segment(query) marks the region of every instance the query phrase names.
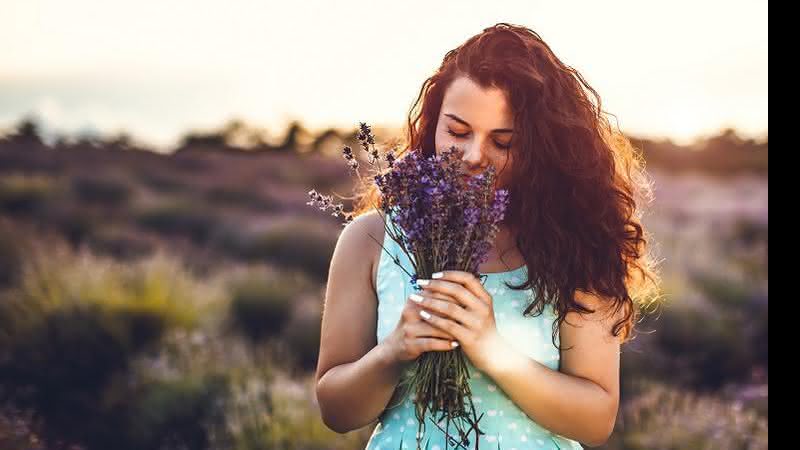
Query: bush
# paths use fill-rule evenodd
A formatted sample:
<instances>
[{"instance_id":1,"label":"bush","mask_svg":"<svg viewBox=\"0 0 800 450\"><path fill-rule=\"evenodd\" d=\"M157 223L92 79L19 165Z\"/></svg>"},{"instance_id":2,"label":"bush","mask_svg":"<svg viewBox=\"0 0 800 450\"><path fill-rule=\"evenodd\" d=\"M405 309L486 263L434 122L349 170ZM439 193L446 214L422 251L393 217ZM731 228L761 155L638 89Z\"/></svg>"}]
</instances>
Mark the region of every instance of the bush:
<instances>
[{"instance_id":1,"label":"bush","mask_svg":"<svg viewBox=\"0 0 800 450\"><path fill-rule=\"evenodd\" d=\"M75 392L93 393L97 387L106 384L115 372L125 367L129 358L161 335L166 325L166 319L154 312L114 310L98 304L84 304L79 303L53 309L13 330L4 352L7 357L0 366L0 377L4 385L36 387L31 392L21 388L17 394L19 400L23 397L41 410L59 403L58 399L64 396L73 397Z\"/></svg>"},{"instance_id":2,"label":"bush","mask_svg":"<svg viewBox=\"0 0 800 450\"><path fill-rule=\"evenodd\" d=\"M290 354L294 355L296 362L301 369L306 370L314 370L317 364L319 353L321 334L321 317L308 313L304 313L297 316L288 326L285 333L285 340L290 350Z\"/></svg>"},{"instance_id":3,"label":"bush","mask_svg":"<svg viewBox=\"0 0 800 450\"><path fill-rule=\"evenodd\" d=\"M715 321L722 327L726 327L727 342L720 345L729 345L728 351L732 353L728 363L720 362L731 371L729 375L735 381L744 381L752 369L758 366L766 370L768 366L768 294L741 281L733 281L709 274L697 274L693 276L694 283L716 308Z\"/></svg>"},{"instance_id":4,"label":"bush","mask_svg":"<svg viewBox=\"0 0 800 450\"><path fill-rule=\"evenodd\" d=\"M758 356L751 352L747 336L740 332L739 323L726 316L721 316L713 312L708 313L698 309L674 305L662 313L655 327L655 332L648 341L649 345L642 346L641 353L626 353L626 376L635 378L642 375L669 374L670 382L685 388L704 390L714 390L722 387L727 383L746 380Z\"/></svg>"},{"instance_id":5,"label":"bush","mask_svg":"<svg viewBox=\"0 0 800 450\"><path fill-rule=\"evenodd\" d=\"M259 210L260 211L274 211L278 209L279 205L274 199L261 197L258 193L246 188L240 188L229 186L217 186L207 190L204 196L206 200L214 204L222 206L240 206Z\"/></svg>"},{"instance_id":6,"label":"bush","mask_svg":"<svg viewBox=\"0 0 800 450\"><path fill-rule=\"evenodd\" d=\"M156 246L151 240L144 236L139 232L122 228L117 226L112 226L101 229L94 232L89 239L91 248L98 253L112 256L116 259L123 260L137 259L144 256L151 254L155 251Z\"/></svg>"},{"instance_id":7,"label":"bush","mask_svg":"<svg viewBox=\"0 0 800 450\"><path fill-rule=\"evenodd\" d=\"M239 250L242 257L249 259L265 259L293 269L300 269L323 281L327 279L330 261L336 242L336 232L305 221L292 221L274 227L244 242Z\"/></svg>"},{"instance_id":8,"label":"bush","mask_svg":"<svg viewBox=\"0 0 800 450\"><path fill-rule=\"evenodd\" d=\"M217 225L217 220L214 214L189 203L181 201L161 205L140 213L138 217L138 223L147 228L163 234L176 234L188 236L195 243L205 243Z\"/></svg>"},{"instance_id":9,"label":"bush","mask_svg":"<svg viewBox=\"0 0 800 450\"><path fill-rule=\"evenodd\" d=\"M141 180L144 184L153 190L162 193L175 193L187 190L187 186L173 176L166 174L161 174L148 169L147 171L137 174L137 178Z\"/></svg>"},{"instance_id":10,"label":"bush","mask_svg":"<svg viewBox=\"0 0 800 450\"><path fill-rule=\"evenodd\" d=\"M768 245L768 226L767 224L744 218L737 218L734 224L733 238L735 242L740 242L747 246L753 246L763 242L763 243Z\"/></svg>"},{"instance_id":11,"label":"bush","mask_svg":"<svg viewBox=\"0 0 800 450\"><path fill-rule=\"evenodd\" d=\"M72 189L78 201L83 202L108 206L123 206L128 202L132 195L132 189L126 184L117 180L105 178L98 178L87 176L80 176L72 179Z\"/></svg>"},{"instance_id":12,"label":"bush","mask_svg":"<svg viewBox=\"0 0 800 450\"><path fill-rule=\"evenodd\" d=\"M100 214L93 214L78 206L64 203L60 203L48 206L37 218L48 227L63 235L71 244L76 247L86 239L90 237L98 225Z\"/></svg>"},{"instance_id":13,"label":"bush","mask_svg":"<svg viewBox=\"0 0 800 450\"><path fill-rule=\"evenodd\" d=\"M43 176L29 176L25 175L11 174L0 177L0 211L17 214L32 214L40 212L50 198L51 199L58 191L57 183L53 179Z\"/></svg>"},{"instance_id":14,"label":"bush","mask_svg":"<svg viewBox=\"0 0 800 450\"><path fill-rule=\"evenodd\" d=\"M282 279L276 276L271 279L252 278L236 283L232 290L231 312L234 323L250 339L256 341L275 336L279 334L291 316L293 303L302 288L297 282L289 279Z\"/></svg>"},{"instance_id":15,"label":"bush","mask_svg":"<svg viewBox=\"0 0 800 450\"><path fill-rule=\"evenodd\" d=\"M191 328L196 322L199 312L194 305L199 293L186 273L176 273L174 262L159 255L137 264L124 266L83 253L78 257L65 253L52 252L44 255L36 254L25 264L19 286L0 303L0 387L0 400L33 410L42 423L41 435L53 441L86 442L104 435L102 430L120 430L127 420L124 411L108 408L118 390L126 391L126 372L132 359L143 351L154 347L169 328ZM112 448L107 445L93 448Z\"/></svg>"},{"instance_id":16,"label":"bush","mask_svg":"<svg viewBox=\"0 0 800 450\"><path fill-rule=\"evenodd\" d=\"M313 381L298 382L295 378L279 380L267 389L267 396L244 395L235 403L231 403L229 416L237 418L234 436L234 444L226 448L234 448L238 450L258 450L275 449L298 450L363 448L372 430L373 426L366 426L356 432L340 434L329 429L322 421L320 411L314 400Z\"/></svg>"},{"instance_id":17,"label":"bush","mask_svg":"<svg viewBox=\"0 0 800 450\"><path fill-rule=\"evenodd\" d=\"M21 271L22 259L22 253L16 241L18 237L14 235L10 227L4 226L0 226L0 289L11 286L16 283Z\"/></svg>"},{"instance_id":18,"label":"bush","mask_svg":"<svg viewBox=\"0 0 800 450\"><path fill-rule=\"evenodd\" d=\"M228 395L228 381L225 375L207 375L200 377L190 377L152 382L145 385L130 398L135 402L126 416L127 421L124 431L125 435L118 435L112 430L105 442L97 442L96 448L154 449L173 448L205 449L210 447L211 440L210 429L225 422L224 411L219 403Z\"/></svg>"},{"instance_id":19,"label":"bush","mask_svg":"<svg viewBox=\"0 0 800 450\"><path fill-rule=\"evenodd\" d=\"M712 396L702 396L654 383L643 383L642 394L624 404L621 409L621 420L617 420L617 427L605 448L611 449L644 450L716 449L740 449L759 450L768 448L768 425L766 420L753 411L742 407L739 403L726 401Z\"/></svg>"},{"instance_id":20,"label":"bush","mask_svg":"<svg viewBox=\"0 0 800 450\"><path fill-rule=\"evenodd\" d=\"M768 366L768 304L767 297L738 282L721 280L715 277L694 274L694 284L706 300L696 301L688 297L673 301L661 308L659 315L644 317L642 325L637 325L642 331L624 350L622 356L623 383L644 377L664 380L664 374L670 374L668 378L671 384L694 390L713 391L730 384L762 382L751 378L755 372L766 371Z\"/></svg>"}]
</instances>

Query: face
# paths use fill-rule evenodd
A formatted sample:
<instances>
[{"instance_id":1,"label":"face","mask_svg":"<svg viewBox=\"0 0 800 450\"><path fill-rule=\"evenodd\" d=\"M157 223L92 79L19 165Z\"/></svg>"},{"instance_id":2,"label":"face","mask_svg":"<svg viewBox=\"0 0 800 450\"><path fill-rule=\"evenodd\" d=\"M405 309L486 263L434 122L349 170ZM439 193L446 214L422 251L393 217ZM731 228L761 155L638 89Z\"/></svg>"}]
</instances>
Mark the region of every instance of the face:
<instances>
[{"instance_id":1,"label":"face","mask_svg":"<svg viewBox=\"0 0 800 450\"><path fill-rule=\"evenodd\" d=\"M513 163L512 147L513 127L513 116L504 92L496 88L484 89L466 77L461 77L454 80L445 93L437 124L435 138L435 147L438 154L454 145L461 151L462 172L471 176L478 175L491 165L495 167L497 176L495 188L505 188L509 185L511 168Z\"/></svg>"}]
</instances>

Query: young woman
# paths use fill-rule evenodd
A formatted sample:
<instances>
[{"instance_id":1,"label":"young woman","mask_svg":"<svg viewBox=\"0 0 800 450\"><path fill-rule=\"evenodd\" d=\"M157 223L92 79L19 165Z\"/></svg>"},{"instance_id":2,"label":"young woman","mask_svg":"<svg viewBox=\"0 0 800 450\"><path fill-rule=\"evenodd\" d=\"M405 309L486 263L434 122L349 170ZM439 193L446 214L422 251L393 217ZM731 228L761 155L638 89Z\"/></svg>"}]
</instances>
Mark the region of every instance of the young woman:
<instances>
[{"instance_id":1,"label":"young woman","mask_svg":"<svg viewBox=\"0 0 800 450\"><path fill-rule=\"evenodd\" d=\"M502 22L485 30L446 54L440 68L424 84L408 122L406 142L399 156L418 150L426 156L457 146L465 176L477 175L491 165L499 172L495 187L509 189L510 205L487 261L479 268L484 282L463 271L446 271L430 280L417 298L404 271L368 236L383 237L384 246L413 274L410 262L384 231L384 222L373 206L380 203L379 191L367 184L355 209L356 217L341 232L330 266L317 371L317 396L326 425L342 434L378 422L366 448L375 448L416 448L418 424L410 398L393 401L400 374L424 351L452 351L451 342L457 342L470 361L472 397L480 419L478 428L465 436L428 416L422 442L431 448L578 449L602 445L613 431L619 404L620 346L631 337L641 302L654 291L659 280L645 251L647 241L637 206L650 191L640 157L620 132L614 132L602 113L599 97L575 70L561 62L534 31ZM597 99L596 107L587 92Z\"/></svg>"}]
</instances>

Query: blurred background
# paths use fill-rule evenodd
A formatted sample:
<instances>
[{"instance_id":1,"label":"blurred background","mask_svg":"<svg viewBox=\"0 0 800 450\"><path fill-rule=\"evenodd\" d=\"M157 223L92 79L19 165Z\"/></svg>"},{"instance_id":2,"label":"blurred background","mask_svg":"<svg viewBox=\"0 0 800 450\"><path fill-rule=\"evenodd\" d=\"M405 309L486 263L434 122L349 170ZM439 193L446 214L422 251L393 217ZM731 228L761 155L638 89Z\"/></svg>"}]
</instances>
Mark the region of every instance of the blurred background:
<instances>
[{"instance_id":1,"label":"blurred background","mask_svg":"<svg viewBox=\"0 0 800 450\"><path fill-rule=\"evenodd\" d=\"M660 259L666 307L639 325L639 337L622 349L622 406L608 449L767 449L768 412L768 70L767 1L579 2L322 2L182 1L0 0L0 277L0 449L361 449L375 424L342 436L327 429L320 419L313 384L328 265L342 222L305 204L312 188L324 194L352 195L354 179L340 153L344 144L357 148L358 122L370 123L380 145L397 139L422 84L449 50L497 21L524 25L538 32L564 62L576 68L601 95L604 109L643 152L656 194L644 217Z\"/></svg>"}]
</instances>

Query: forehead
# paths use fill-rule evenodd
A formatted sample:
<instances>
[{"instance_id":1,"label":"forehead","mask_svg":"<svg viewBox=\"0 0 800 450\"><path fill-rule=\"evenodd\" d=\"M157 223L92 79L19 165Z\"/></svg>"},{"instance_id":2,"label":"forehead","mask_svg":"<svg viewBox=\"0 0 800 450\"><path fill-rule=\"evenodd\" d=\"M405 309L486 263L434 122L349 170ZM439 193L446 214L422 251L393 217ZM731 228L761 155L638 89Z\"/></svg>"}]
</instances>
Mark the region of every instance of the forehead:
<instances>
[{"instance_id":1,"label":"forehead","mask_svg":"<svg viewBox=\"0 0 800 450\"><path fill-rule=\"evenodd\" d=\"M453 81L446 91L442 102L441 114L452 113L457 115L468 122L472 127L480 129L509 128L513 127L511 110L504 91L493 87L485 89L467 77L459 77Z\"/></svg>"}]
</instances>

